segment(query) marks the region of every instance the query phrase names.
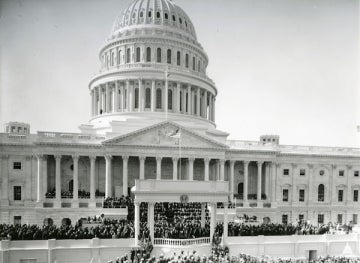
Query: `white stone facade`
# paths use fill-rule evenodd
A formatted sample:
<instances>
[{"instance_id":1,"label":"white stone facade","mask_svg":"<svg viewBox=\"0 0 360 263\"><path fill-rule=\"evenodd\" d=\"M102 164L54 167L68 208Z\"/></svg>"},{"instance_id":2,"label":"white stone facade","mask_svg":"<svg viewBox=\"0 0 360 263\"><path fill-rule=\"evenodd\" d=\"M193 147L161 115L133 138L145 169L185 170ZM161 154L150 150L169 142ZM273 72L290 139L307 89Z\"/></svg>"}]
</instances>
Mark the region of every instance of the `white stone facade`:
<instances>
[{"instance_id":1,"label":"white stone facade","mask_svg":"<svg viewBox=\"0 0 360 263\"><path fill-rule=\"evenodd\" d=\"M268 216L274 222L294 221L300 218L314 222L358 221L360 210L359 202L360 180L360 149L302 146L280 145L278 136L262 136L259 141L227 141L228 133L215 129L215 105L217 90L214 83L206 74L208 59L202 47L197 41L194 26L184 11L169 0L135 0L116 21L111 36L100 52L101 70L90 82L91 116L89 123L80 126L81 133L38 132L29 135L30 127L26 125L26 132L13 132L10 125L6 132L0 135L0 161L1 194L0 223L13 223L19 219L23 223L41 223L44 218L52 217L58 224L63 217L74 219L101 213L102 196L113 196L128 195L136 179L215 181L229 181L229 199L237 203L236 213L254 215L261 219ZM78 198L77 189L90 194L87 198ZM61 192L74 192L72 198L62 198ZM46 192L55 192L54 198L45 198Z\"/></svg>"}]
</instances>

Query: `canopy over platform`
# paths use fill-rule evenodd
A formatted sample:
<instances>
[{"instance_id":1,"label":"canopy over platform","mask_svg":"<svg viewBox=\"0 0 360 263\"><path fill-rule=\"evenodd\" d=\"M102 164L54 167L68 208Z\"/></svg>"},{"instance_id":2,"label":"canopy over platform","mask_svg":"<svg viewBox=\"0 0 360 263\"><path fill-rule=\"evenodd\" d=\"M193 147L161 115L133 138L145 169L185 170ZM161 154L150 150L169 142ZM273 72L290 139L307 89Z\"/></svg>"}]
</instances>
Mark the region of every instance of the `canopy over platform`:
<instances>
[{"instance_id":1,"label":"canopy over platform","mask_svg":"<svg viewBox=\"0 0 360 263\"><path fill-rule=\"evenodd\" d=\"M157 180L135 180L135 186L132 191L135 195L135 202L172 202L187 203L193 202L206 203L228 202L229 192L229 182L225 181L189 181Z\"/></svg>"}]
</instances>

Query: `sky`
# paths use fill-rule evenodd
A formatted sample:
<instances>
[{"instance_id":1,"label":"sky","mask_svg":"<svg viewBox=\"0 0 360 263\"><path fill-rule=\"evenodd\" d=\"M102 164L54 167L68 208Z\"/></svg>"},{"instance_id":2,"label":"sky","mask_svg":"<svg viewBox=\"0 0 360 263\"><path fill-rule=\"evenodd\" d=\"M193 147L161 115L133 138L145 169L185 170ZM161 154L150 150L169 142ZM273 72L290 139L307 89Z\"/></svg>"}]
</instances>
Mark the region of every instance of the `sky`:
<instances>
[{"instance_id":1,"label":"sky","mask_svg":"<svg viewBox=\"0 0 360 263\"><path fill-rule=\"evenodd\" d=\"M248 140L258 140L261 134L280 134L280 144L339 146L360 148L360 134L356 128L360 123L360 28L359 0L172 0L184 9L193 22L198 38L209 58L208 76L213 79L218 90L216 105L216 118L217 128L230 133L229 139ZM79 132L78 126L90 120L90 97L88 87L89 80L100 68L98 54L110 32L115 19L131 1L126 0L0 0L0 122L17 121L30 123L32 133L43 131Z\"/></svg>"}]
</instances>

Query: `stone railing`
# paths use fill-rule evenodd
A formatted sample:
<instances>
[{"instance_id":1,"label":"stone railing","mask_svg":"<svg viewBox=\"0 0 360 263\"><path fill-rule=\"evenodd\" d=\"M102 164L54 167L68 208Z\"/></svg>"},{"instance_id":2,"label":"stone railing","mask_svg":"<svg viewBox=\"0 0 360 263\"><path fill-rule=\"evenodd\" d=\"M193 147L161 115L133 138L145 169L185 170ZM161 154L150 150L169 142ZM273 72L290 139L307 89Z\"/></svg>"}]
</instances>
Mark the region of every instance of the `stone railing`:
<instances>
[{"instance_id":1,"label":"stone railing","mask_svg":"<svg viewBox=\"0 0 360 263\"><path fill-rule=\"evenodd\" d=\"M77 143L97 142L102 141L106 139L106 137L104 136L93 134L89 134L71 133L51 132L38 132L37 135L38 141L43 142L50 142L54 141L59 142L79 142Z\"/></svg>"},{"instance_id":2,"label":"stone railing","mask_svg":"<svg viewBox=\"0 0 360 263\"><path fill-rule=\"evenodd\" d=\"M196 76L206 80L206 81L210 82L210 84L214 85L214 81L205 74L206 73L191 70L186 68L160 64L158 63L149 63L144 62L146 63L133 63L117 65L101 70L96 74L94 75L93 79L105 73L110 73L115 72L119 70L143 69L157 69L165 72L166 68L167 69L171 72L182 74L187 74L191 76Z\"/></svg>"},{"instance_id":3,"label":"stone railing","mask_svg":"<svg viewBox=\"0 0 360 263\"><path fill-rule=\"evenodd\" d=\"M188 239L173 239L159 238L155 238L154 241L154 245L163 246L179 247L186 246L198 245L205 244L210 244L210 237L202 237L204 238Z\"/></svg>"}]
</instances>

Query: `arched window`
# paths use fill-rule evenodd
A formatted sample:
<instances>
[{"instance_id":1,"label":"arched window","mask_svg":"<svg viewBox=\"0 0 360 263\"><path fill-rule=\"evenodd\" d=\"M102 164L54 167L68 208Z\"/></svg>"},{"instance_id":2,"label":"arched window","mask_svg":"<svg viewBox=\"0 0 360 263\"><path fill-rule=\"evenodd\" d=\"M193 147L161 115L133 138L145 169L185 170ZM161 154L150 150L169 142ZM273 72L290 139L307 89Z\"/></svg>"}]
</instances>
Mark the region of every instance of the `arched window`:
<instances>
[{"instance_id":1,"label":"arched window","mask_svg":"<svg viewBox=\"0 0 360 263\"><path fill-rule=\"evenodd\" d=\"M189 68L189 56L187 53L185 59L185 64L186 68Z\"/></svg>"},{"instance_id":2,"label":"arched window","mask_svg":"<svg viewBox=\"0 0 360 263\"><path fill-rule=\"evenodd\" d=\"M196 62L195 57L193 57L192 62L193 67L193 71L195 71L196 67Z\"/></svg>"},{"instance_id":3,"label":"arched window","mask_svg":"<svg viewBox=\"0 0 360 263\"><path fill-rule=\"evenodd\" d=\"M173 96L173 93L171 89L169 89L168 92L168 110L172 110L173 108L172 104L173 104L172 100Z\"/></svg>"},{"instance_id":4,"label":"arched window","mask_svg":"<svg viewBox=\"0 0 360 263\"><path fill-rule=\"evenodd\" d=\"M168 14L166 12L164 16L165 16L165 19L168 19Z\"/></svg>"},{"instance_id":5,"label":"arched window","mask_svg":"<svg viewBox=\"0 0 360 263\"><path fill-rule=\"evenodd\" d=\"M150 88L146 88L145 95L145 108L150 108L151 106L151 90Z\"/></svg>"},{"instance_id":6,"label":"arched window","mask_svg":"<svg viewBox=\"0 0 360 263\"><path fill-rule=\"evenodd\" d=\"M198 72L202 71L201 70L201 61L199 59L198 64Z\"/></svg>"},{"instance_id":7,"label":"arched window","mask_svg":"<svg viewBox=\"0 0 360 263\"><path fill-rule=\"evenodd\" d=\"M130 55L131 51L130 48L127 48L126 55L126 63L130 63L130 57L131 53Z\"/></svg>"},{"instance_id":8,"label":"arched window","mask_svg":"<svg viewBox=\"0 0 360 263\"><path fill-rule=\"evenodd\" d=\"M156 91L156 109L161 109L162 107L162 92L160 88L159 87Z\"/></svg>"},{"instance_id":9,"label":"arched window","mask_svg":"<svg viewBox=\"0 0 360 263\"><path fill-rule=\"evenodd\" d=\"M175 23L176 19L175 15L172 15L172 18Z\"/></svg>"},{"instance_id":10,"label":"arched window","mask_svg":"<svg viewBox=\"0 0 360 263\"><path fill-rule=\"evenodd\" d=\"M194 108L193 111L194 109L194 114L197 114L197 95L194 95Z\"/></svg>"},{"instance_id":11,"label":"arched window","mask_svg":"<svg viewBox=\"0 0 360 263\"><path fill-rule=\"evenodd\" d=\"M151 48L149 47L147 47L146 56L146 62L151 62Z\"/></svg>"},{"instance_id":12,"label":"arched window","mask_svg":"<svg viewBox=\"0 0 360 263\"><path fill-rule=\"evenodd\" d=\"M135 88L135 109L138 109L139 107L139 88Z\"/></svg>"},{"instance_id":13,"label":"arched window","mask_svg":"<svg viewBox=\"0 0 360 263\"><path fill-rule=\"evenodd\" d=\"M179 50L177 53L177 65L180 66L181 64L181 54Z\"/></svg>"},{"instance_id":14,"label":"arched window","mask_svg":"<svg viewBox=\"0 0 360 263\"><path fill-rule=\"evenodd\" d=\"M115 54L113 51L111 54L111 66L114 66Z\"/></svg>"},{"instance_id":15,"label":"arched window","mask_svg":"<svg viewBox=\"0 0 360 263\"><path fill-rule=\"evenodd\" d=\"M172 54L171 49L168 49L167 52L167 63L170 64L171 64L171 58Z\"/></svg>"},{"instance_id":16,"label":"arched window","mask_svg":"<svg viewBox=\"0 0 360 263\"><path fill-rule=\"evenodd\" d=\"M157 48L157 62L160 63L161 63L161 48Z\"/></svg>"},{"instance_id":17,"label":"arched window","mask_svg":"<svg viewBox=\"0 0 360 263\"><path fill-rule=\"evenodd\" d=\"M121 64L121 53L122 55L121 50L118 51L117 63L118 65Z\"/></svg>"},{"instance_id":18,"label":"arched window","mask_svg":"<svg viewBox=\"0 0 360 263\"><path fill-rule=\"evenodd\" d=\"M179 20L180 24L182 24L182 19L180 17Z\"/></svg>"},{"instance_id":19,"label":"arched window","mask_svg":"<svg viewBox=\"0 0 360 263\"><path fill-rule=\"evenodd\" d=\"M187 21L185 19L185 26L187 29L188 24L187 26Z\"/></svg>"},{"instance_id":20,"label":"arched window","mask_svg":"<svg viewBox=\"0 0 360 263\"><path fill-rule=\"evenodd\" d=\"M140 47L137 47L136 50L136 62L140 62L141 51Z\"/></svg>"},{"instance_id":21,"label":"arched window","mask_svg":"<svg viewBox=\"0 0 360 263\"><path fill-rule=\"evenodd\" d=\"M141 10L140 14L140 18L144 17L143 16L143 12Z\"/></svg>"},{"instance_id":22,"label":"arched window","mask_svg":"<svg viewBox=\"0 0 360 263\"><path fill-rule=\"evenodd\" d=\"M321 183L318 187L318 200L319 202L323 202L324 200L324 185L322 184Z\"/></svg>"},{"instance_id":23,"label":"arched window","mask_svg":"<svg viewBox=\"0 0 360 263\"><path fill-rule=\"evenodd\" d=\"M152 12L150 11L149 10L148 15L149 18L152 17Z\"/></svg>"},{"instance_id":24,"label":"arched window","mask_svg":"<svg viewBox=\"0 0 360 263\"><path fill-rule=\"evenodd\" d=\"M160 18L160 12L157 12L156 14L157 18Z\"/></svg>"}]
</instances>

